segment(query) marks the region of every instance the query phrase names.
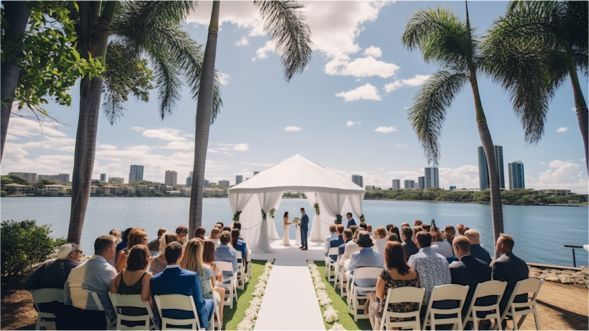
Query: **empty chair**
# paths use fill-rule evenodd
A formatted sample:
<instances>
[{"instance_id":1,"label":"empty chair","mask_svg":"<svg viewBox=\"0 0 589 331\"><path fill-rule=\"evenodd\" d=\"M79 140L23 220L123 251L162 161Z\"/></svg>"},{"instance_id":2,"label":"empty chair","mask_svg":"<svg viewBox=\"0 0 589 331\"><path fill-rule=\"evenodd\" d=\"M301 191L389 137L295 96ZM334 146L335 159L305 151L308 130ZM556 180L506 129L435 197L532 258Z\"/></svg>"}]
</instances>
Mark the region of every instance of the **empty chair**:
<instances>
[{"instance_id":1,"label":"empty chair","mask_svg":"<svg viewBox=\"0 0 589 331\"><path fill-rule=\"evenodd\" d=\"M109 296L117 315L116 330L149 330L155 324L154 321L153 313L149 304L141 299L141 295L137 294L133 295L126 295L109 292ZM129 314L128 311L133 308L138 311L144 310L146 314Z\"/></svg>"},{"instance_id":2,"label":"empty chair","mask_svg":"<svg viewBox=\"0 0 589 331\"><path fill-rule=\"evenodd\" d=\"M413 330L421 330L420 311L421 304L425 293L425 288L409 287L400 287L398 288L390 288L387 293L383 313L377 328L379 330L390 330L394 328L406 329L409 328ZM397 304L405 304L408 303L414 303L417 307L416 311L407 312L389 311L389 306Z\"/></svg>"},{"instance_id":3,"label":"empty chair","mask_svg":"<svg viewBox=\"0 0 589 331\"><path fill-rule=\"evenodd\" d=\"M242 252L237 250L235 251L238 264L237 279L239 289L244 289L245 285L245 284L248 280L247 274L244 265L242 253Z\"/></svg>"},{"instance_id":4,"label":"empty chair","mask_svg":"<svg viewBox=\"0 0 589 331\"><path fill-rule=\"evenodd\" d=\"M226 289L225 301L224 305L229 305L230 309L234 308L233 307L233 301L237 302L238 297L237 294L237 286L238 288L237 279L237 275L233 271L233 266L231 262L221 261L214 261L221 271L223 276L223 281L221 285Z\"/></svg>"},{"instance_id":5,"label":"empty chair","mask_svg":"<svg viewBox=\"0 0 589 331\"><path fill-rule=\"evenodd\" d=\"M368 318L368 312L365 311L364 304L361 300L366 300L368 295L375 290L377 280L383 268L375 267L359 267L354 270L353 278L349 282L351 283L348 301L349 310L352 310L355 322L360 318L364 319ZM358 312L362 309L362 313Z\"/></svg>"},{"instance_id":6,"label":"empty chair","mask_svg":"<svg viewBox=\"0 0 589 331\"><path fill-rule=\"evenodd\" d=\"M176 329L180 326L188 327L189 325L191 330L200 330L200 323L196 307L192 296L189 296L177 294L168 294L166 295L155 295L154 297L161 320L161 330L167 330ZM177 310L191 313L191 317L187 318L176 318L166 317L165 310Z\"/></svg>"},{"instance_id":7,"label":"empty chair","mask_svg":"<svg viewBox=\"0 0 589 331\"><path fill-rule=\"evenodd\" d=\"M327 256L325 256L325 266L326 264L327 277L328 281L333 281L334 279L335 270L336 266L336 261L332 260L331 256L338 256L339 252L339 248L337 247L330 247L327 253Z\"/></svg>"},{"instance_id":8,"label":"empty chair","mask_svg":"<svg viewBox=\"0 0 589 331\"><path fill-rule=\"evenodd\" d=\"M425 316L424 327L431 325L431 330L435 330L436 325L452 325L452 329L458 329L462 328L462 315L461 311L468 292L469 286L465 286L453 284L448 284L434 287L428 305Z\"/></svg>"},{"instance_id":9,"label":"empty chair","mask_svg":"<svg viewBox=\"0 0 589 331\"><path fill-rule=\"evenodd\" d=\"M522 280L517 283L510 297L507 302L507 304L502 316L502 320L509 319L513 320L513 329L516 330L521 326L527 315L532 314L534 318L536 329L540 330L540 322L537 314L536 303L537 296L540 290L543 281L535 278L530 278L528 279ZM516 297L519 295L524 295L528 298L523 302L516 302Z\"/></svg>"},{"instance_id":10,"label":"empty chair","mask_svg":"<svg viewBox=\"0 0 589 331\"><path fill-rule=\"evenodd\" d=\"M506 282L491 280L481 283L479 283L473 295L470 306L465 314L463 322L463 329L468 321L473 322L473 330L478 330L479 321L488 320L495 323L495 326L501 329L501 318L500 307L499 305L507 284Z\"/></svg>"},{"instance_id":11,"label":"empty chair","mask_svg":"<svg viewBox=\"0 0 589 331\"><path fill-rule=\"evenodd\" d=\"M31 290L34 305L38 312L38 316L35 329L40 330L41 328L50 329L48 328L56 329L56 317L55 313L51 306L56 306L64 303L64 294L63 289L45 288L43 289Z\"/></svg>"}]
</instances>

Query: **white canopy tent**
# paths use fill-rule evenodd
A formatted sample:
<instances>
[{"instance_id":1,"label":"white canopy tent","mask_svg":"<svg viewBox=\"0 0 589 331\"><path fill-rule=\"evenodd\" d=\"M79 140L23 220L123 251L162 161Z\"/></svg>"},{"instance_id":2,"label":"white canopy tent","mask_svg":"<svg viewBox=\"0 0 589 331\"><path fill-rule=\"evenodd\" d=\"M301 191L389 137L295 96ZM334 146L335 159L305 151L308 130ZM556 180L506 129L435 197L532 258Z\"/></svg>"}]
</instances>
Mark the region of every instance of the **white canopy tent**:
<instances>
[{"instance_id":1,"label":"white canopy tent","mask_svg":"<svg viewBox=\"0 0 589 331\"><path fill-rule=\"evenodd\" d=\"M323 241L328 234L328 226L332 224L336 217L350 210L358 216L362 215L362 206L365 190L349 180L343 178L334 172L304 158L297 154L259 173L253 177L229 189L229 199L233 213L240 213L239 221L242 225L241 235L251 246L254 252L271 252L270 241L279 239L274 220L269 213L272 209L276 210L282 198L283 192L293 192L304 193L308 201L312 206L317 202L320 209L320 214L314 216L310 223L310 241ZM265 220L262 215L267 215Z\"/></svg>"}]
</instances>

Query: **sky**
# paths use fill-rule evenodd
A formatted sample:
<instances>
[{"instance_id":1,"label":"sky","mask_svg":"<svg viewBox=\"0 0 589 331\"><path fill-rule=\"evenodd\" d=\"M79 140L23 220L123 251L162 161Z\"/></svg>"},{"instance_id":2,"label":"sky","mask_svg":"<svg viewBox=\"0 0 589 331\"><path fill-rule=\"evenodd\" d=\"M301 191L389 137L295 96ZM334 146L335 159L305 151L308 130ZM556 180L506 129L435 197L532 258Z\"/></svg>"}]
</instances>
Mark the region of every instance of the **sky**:
<instances>
[{"instance_id":1,"label":"sky","mask_svg":"<svg viewBox=\"0 0 589 331\"><path fill-rule=\"evenodd\" d=\"M416 179L428 164L422 148L407 118L407 111L420 87L439 67L436 63L425 63L419 51L410 51L401 44L401 37L406 23L415 12L423 8L445 7L464 18L464 2L385 2L375 1L353 2L304 2L304 13L312 32L313 54L308 67L289 82L285 80L280 60L252 2L226 2L221 3L221 28L219 33L216 66L222 77L222 96L224 105L218 118L211 128L207 158L206 178L211 181L227 179L234 183L236 174L252 177L253 170L262 170L295 154L300 154L351 179L352 174L364 175L364 184L390 188L392 179ZM163 182L165 170L177 170L179 183L183 183L192 169L196 106L188 88L184 87L172 113L163 120L159 117L157 94L154 90L148 103L131 98L125 105L125 114L112 126L101 113L97 139L98 143L93 179L105 172L110 177L124 177L127 182L130 164L144 164L146 180ZM503 146L506 178L508 162L522 160L525 166L526 186L535 189L560 188L587 194L587 176L584 166L583 145L576 118L570 80L564 81L551 102L542 140L536 145L525 144L522 126L514 113L506 92L489 78L481 74L479 83L483 105L494 143ZM56 121L44 120L41 126L26 110L11 118L1 172L19 171L51 174L72 172L75 135L78 116L79 89L76 85L72 90L73 100L71 108L50 104L44 107ZM466 85L456 97L448 111L441 137L440 187L477 188L478 184L477 147L481 144L476 127L471 90ZM471 1L469 5L472 26L480 37L505 12L506 2ZM187 18L183 26L197 42L205 44L211 6L211 2L199 2L199 8ZM587 76L580 75L582 87L587 98Z\"/></svg>"}]
</instances>

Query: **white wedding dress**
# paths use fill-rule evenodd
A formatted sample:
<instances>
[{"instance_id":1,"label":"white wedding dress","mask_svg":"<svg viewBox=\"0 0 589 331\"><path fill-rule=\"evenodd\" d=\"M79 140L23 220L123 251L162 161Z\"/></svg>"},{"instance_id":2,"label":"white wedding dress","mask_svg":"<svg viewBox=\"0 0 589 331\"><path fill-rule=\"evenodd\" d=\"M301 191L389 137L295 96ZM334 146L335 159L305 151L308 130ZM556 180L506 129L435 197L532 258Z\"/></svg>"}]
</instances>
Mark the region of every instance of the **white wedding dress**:
<instances>
[{"instance_id":1,"label":"white wedding dress","mask_svg":"<svg viewBox=\"0 0 589 331\"><path fill-rule=\"evenodd\" d=\"M283 246L290 246L289 232L289 228L290 224L286 223L288 222L288 219L284 219L286 220L283 220Z\"/></svg>"}]
</instances>

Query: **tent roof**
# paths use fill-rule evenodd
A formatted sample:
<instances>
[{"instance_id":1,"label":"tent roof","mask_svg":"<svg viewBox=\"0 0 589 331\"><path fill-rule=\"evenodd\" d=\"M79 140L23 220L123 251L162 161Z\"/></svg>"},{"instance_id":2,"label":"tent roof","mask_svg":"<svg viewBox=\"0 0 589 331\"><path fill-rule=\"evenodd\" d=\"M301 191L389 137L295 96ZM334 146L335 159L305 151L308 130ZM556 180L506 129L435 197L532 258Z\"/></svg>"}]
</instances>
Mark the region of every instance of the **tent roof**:
<instances>
[{"instance_id":1,"label":"tent roof","mask_svg":"<svg viewBox=\"0 0 589 331\"><path fill-rule=\"evenodd\" d=\"M251 178L229 189L229 193L254 193L278 191L301 192L351 193L363 193L365 190L349 180L343 178L334 172L297 154L274 165Z\"/></svg>"}]
</instances>

